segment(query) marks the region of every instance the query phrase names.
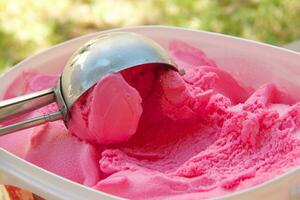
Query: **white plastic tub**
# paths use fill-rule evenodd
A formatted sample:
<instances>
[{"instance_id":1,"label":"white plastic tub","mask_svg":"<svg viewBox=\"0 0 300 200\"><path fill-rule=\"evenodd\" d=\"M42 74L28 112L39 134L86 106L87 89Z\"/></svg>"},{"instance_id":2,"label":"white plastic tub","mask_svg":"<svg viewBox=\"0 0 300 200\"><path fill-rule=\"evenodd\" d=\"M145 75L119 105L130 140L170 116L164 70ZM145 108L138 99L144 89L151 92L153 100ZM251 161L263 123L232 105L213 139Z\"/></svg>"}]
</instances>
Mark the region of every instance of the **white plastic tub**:
<instances>
[{"instance_id":1,"label":"white plastic tub","mask_svg":"<svg viewBox=\"0 0 300 200\"><path fill-rule=\"evenodd\" d=\"M300 99L300 54L295 52L280 48L255 42L219 34L170 27L154 26L147 26L145 27L135 27L111 30L107 31L128 31L140 33L152 38L158 42L163 46L167 47L169 41L173 39L179 39L198 47L217 63L219 67L231 74L244 85L256 88L262 84L268 82L274 82L282 89L293 95L294 99ZM67 199L78 200L87 199L91 200L106 199L118 199L118 198L86 187L63 178L46 171L19 158L0 148L0 183L19 187L32 192L46 199ZM88 40L100 33L95 33L72 40L51 48L27 59L17 65L0 78L0 97L12 80L16 77L18 73L24 69L36 69L44 73L55 74L59 74L63 68L70 55L80 46ZM293 170L265 183L243 191L222 197L220 199L281 199L300 199L300 166Z\"/></svg>"}]
</instances>

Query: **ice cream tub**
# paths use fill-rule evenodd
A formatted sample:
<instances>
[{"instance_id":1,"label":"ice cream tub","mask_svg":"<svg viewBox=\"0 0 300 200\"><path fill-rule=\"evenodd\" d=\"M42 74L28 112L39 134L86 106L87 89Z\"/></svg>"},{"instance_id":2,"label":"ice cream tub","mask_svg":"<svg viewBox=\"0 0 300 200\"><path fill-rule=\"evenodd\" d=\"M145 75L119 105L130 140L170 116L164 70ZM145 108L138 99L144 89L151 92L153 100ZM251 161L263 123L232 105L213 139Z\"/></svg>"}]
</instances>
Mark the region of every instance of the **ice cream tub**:
<instances>
[{"instance_id":1,"label":"ice cream tub","mask_svg":"<svg viewBox=\"0 0 300 200\"><path fill-rule=\"evenodd\" d=\"M284 91L289 94L295 100L300 100L300 96L298 88L300 87L300 54L292 51L273 46L221 34L170 27L158 26L144 26L109 30L104 32L119 31L127 31L142 34L155 40L164 47L167 47L171 40L180 40L199 48L207 54L207 56L216 62L219 68L231 74L241 85L255 89L265 83L271 82L277 85L279 89ZM0 148L0 183L3 184L16 186L32 192L46 199L119 199L119 198L81 185L73 182L42 169L25 161ZM33 69L45 74L59 74L72 53L88 40L98 35L100 33L94 33L89 35L83 36L66 42L46 50L23 61L1 76L0 80L1 84L0 91L0 97L15 77L24 69ZM218 198L223 199L300 199L300 168L294 168L284 174L264 183L249 189Z\"/></svg>"}]
</instances>

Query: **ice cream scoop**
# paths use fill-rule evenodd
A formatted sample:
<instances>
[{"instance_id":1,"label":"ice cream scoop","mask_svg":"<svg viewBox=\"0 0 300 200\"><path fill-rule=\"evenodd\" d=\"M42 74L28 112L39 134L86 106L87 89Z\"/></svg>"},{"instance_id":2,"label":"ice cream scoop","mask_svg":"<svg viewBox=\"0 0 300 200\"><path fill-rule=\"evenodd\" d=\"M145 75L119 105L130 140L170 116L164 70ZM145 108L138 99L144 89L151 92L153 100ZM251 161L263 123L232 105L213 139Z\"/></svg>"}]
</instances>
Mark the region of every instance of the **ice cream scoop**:
<instances>
[{"instance_id":1,"label":"ice cream scoop","mask_svg":"<svg viewBox=\"0 0 300 200\"><path fill-rule=\"evenodd\" d=\"M85 44L76 52L73 55L67 63L56 86L52 88L6 100L0 102L0 123L8 121L11 119L39 108L51 103L56 102L60 108L58 112L51 113L16 123L0 127L0 135L4 135L16 131L40 125L49 122L63 119L66 125L68 121L70 113L70 109L77 99L81 96L90 88L105 76L111 73L116 73L129 68L136 67L147 67L148 64L153 66L153 64L160 66L167 69L178 71L176 66L162 47L150 39L134 33L120 32L103 34ZM106 102L110 99L104 99Z\"/></svg>"}]
</instances>

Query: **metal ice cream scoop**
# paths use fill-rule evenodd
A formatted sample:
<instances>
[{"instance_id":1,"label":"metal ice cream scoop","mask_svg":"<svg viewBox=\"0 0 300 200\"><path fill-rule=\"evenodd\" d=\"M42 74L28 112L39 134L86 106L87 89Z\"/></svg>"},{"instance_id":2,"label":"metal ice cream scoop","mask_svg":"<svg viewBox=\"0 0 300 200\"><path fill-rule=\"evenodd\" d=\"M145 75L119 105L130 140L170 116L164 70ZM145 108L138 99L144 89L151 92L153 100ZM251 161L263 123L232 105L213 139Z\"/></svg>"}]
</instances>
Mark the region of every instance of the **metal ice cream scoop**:
<instances>
[{"instance_id":1,"label":"metal ice cream scoop","mask_svg":"<svg viewBox=\"0 0 300 200\"><path fill-rule=\"evenodd\" d=\"M116 33L110 33L101 35L84 45L70 58L63 71L57 84L54 88L49 89L2 101L0 101L0 123L4 122L21 115L37 109L54 102L58 104L60 111L51 113L9 125L0 127L0 136L16 131L40 125L49 122L63 119L65 123L69 120L70 109L79 97L105 76L110 73L115 73L130 68L139 66L147 68L147 64L154 64L172 69L177 71L177 67L171 60L163 48L149 38L134 33L120 32Z\"/></svg>"}]
</instances>

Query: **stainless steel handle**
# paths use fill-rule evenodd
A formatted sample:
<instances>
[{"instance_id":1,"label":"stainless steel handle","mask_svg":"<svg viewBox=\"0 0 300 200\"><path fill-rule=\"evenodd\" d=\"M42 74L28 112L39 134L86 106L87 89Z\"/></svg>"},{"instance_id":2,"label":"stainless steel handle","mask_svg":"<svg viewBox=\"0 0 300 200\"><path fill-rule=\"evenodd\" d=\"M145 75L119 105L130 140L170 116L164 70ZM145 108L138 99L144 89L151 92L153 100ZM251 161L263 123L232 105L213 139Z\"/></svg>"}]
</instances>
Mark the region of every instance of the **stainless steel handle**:
<instances>
[{"instance_id":1,"label":"stainless steel handle","mask_svg":"<svg viewBox=\"0 0 300 200\"><path fill-rule=\"evenodd\" d=\"M42 116L37 117L19 122L9 125L2 127L0 127L0 136L4 135L17 131L29 128L43 124L47 122L50 122L58 120L63 119L63 114L60 112L56 112L54 113L46 114Z\"/></svg>"},{"instance_id":2,"label":"stainless steel handle","mask_svg":"<svg viewBox=\"0 0 300 200\"><path fill-rule=\"evenodd\" d=\"M0 101L0 123L7 121L13 118L37 109L54 102L56 98L54 90L56 89L52 88L14 98L2 101ZM5 126L0 127L0 136L8 134L13 132L40 125L49 122L58 120L63 119L63 115L60 111L29 119L19 122Z\"/></svg>"},{"instance_id":3,"label":"stainless steel handle","mask_svg":"<svg viewBox=\"0 0 300 200\"><path fill-rule=\"evenodd\" d=\"M51 103L55 101L55 97L54 88L50 88L52 89L48 89L33 93L18 97L2 101L0 101L0 123L21 115L34 110L42 107Z\"/></svg>"}]
</instances>

